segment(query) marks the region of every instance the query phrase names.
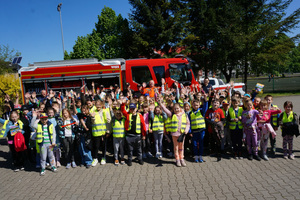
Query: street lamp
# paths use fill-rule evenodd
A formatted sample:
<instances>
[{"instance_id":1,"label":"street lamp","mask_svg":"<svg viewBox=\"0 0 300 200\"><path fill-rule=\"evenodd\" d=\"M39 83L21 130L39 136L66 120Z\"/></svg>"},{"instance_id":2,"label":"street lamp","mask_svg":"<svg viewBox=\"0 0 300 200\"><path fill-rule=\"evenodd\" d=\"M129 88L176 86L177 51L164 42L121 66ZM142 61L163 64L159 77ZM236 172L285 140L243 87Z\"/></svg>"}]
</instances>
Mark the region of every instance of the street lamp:
<instances>
[{"instance_id":1,"label":"street lamp","mask_svg":"<svg viewBox=\"0 0 300 200\"><path fill-rule=\"evenodd\" d=\"M62 3L60 3L59 5L58 3L57 10L59 12L60 16L61 32L62 36L63 53L63 59L64 57L65 49L64 48L64 44L63 29L62 24L61 9Z\"/></svg>"}]
</instances>

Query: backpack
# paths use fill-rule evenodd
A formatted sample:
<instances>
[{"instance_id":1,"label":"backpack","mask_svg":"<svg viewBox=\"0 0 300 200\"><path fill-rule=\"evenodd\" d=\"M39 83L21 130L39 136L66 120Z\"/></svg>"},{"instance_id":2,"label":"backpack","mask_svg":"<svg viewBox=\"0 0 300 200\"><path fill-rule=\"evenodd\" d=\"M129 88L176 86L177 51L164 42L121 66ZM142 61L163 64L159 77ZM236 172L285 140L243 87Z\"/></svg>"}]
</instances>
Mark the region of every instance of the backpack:
<instances>
[{"instance_id":1,"label":"backpack","mask_svg":"<svg viewBox=\"0 0 300 200\"><path fill-rule=\"evenodd\" d=\"M22 133L19 132L18 131L14 137L14 145L16 152L18 152L26 150L27 148L25 144L25 139Z\"/></svg>"}]
</instances>

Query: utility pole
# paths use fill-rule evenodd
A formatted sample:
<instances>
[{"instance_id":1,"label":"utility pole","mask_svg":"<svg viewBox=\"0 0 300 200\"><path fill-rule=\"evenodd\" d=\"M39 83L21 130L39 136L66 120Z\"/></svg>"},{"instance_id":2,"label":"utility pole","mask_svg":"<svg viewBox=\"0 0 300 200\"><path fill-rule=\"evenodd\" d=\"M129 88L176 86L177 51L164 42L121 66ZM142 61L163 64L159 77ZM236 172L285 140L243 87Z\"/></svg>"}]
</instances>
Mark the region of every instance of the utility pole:
<instances>
[{"instance_id":1,"label":"utility pole","mask_svg":"<svg viewBox=\"0 0 300 200\"><path fill-rule=\"evenodd\" d=\"M60 20L61 30L62 38L63 52L63 57L64 59L65 47L64 49L64 44L63 29L62 22L61 9L62 3L60 3L59 5L58 3L57 10L59 12L60 16Z\"/></svg>"}]
</instances>

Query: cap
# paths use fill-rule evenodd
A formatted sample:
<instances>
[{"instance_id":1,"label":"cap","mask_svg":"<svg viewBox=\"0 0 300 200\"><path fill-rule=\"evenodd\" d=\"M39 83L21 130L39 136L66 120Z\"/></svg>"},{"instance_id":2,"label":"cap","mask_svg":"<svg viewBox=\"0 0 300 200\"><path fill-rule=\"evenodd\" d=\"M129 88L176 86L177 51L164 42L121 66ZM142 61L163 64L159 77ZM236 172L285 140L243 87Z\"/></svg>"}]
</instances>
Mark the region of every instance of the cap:
<instances>
[{"instance_id":1,"label":"cap","mask_svg":"<svg viewBox=\"0 0 300 200\"><path fill-rule=\"evenodd\" d=\"M249 94L246 94L243 96L251 98Z\"/></svg>"},{"instance_id":2,"label":"cap","mask_svg":"<svg viewBox=\"0 0 300 200\"><path fill-rule=\"evenodd\" d=\"M26 110L30 110L29 106L27 105L22 105L21 109L22 111Z\"/></svg>"},{"instance_id":3,"label":"cap","mask_svg":"<svg viewBox=\"0 0 300 200\"><path fill-rule=\"evenodd\" d=\"M148 92L147 94L146 92L144 96L149 96Z\"/></svg>"},{"instance_id":4,"label":"cap","mask_svg":"<svg viewBox=\"0 0 300 200\"><path fill-rule=\"evenodd\" d=\"M41 113L40 116L40 118L47 118L49 117L45 114L47 113Z\"/></svg>"},{"instance_id":5,"label":"cap","mask_svg":"<svg viewBox=\"0 0 300 200\"><path fill-rule=\"evenodd\" d=\"M20 104L16 104L15 106L14 104L14 109L16 110L21 109L21 105Z\"/></svg>"},{"instance_id":6,"label":"cap","mask_svg":"<svg viewBox=\"0 0 300 200\"><path fill-rule=\"evenodd\" d=\"M132 103L130 103L129 108L131 109L136 108L136 104Z\"/></svg>"},{"instance_id":7,"label":"cap","mask_svg":"<svg viewBox=\"0 0 300 200\"><path fill-rule=\"evenodd\" d=\"M189 102L184 102L184 105L187 104L190 106L191 106Z\"/></svg>"},{"instance_id":8,"label":"cap","mask_svg":"<svg viewBox=\"0 0 300 200\"><path fill-rule=\"evenodd\" d=\"M222 103L224 105L229 105L228 101L227 100L223 100Z\"/></svg>"}]
</instances>

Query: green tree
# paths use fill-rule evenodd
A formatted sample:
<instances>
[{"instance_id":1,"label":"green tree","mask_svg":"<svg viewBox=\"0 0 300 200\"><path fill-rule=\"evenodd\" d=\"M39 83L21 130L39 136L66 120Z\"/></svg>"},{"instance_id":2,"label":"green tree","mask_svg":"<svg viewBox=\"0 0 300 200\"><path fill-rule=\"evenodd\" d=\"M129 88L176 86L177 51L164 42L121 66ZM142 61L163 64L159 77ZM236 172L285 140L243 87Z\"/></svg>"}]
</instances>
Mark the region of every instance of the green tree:
<instances>
[{"instance_id":1,"label":"green tree","mask_svg":"<svg viewBox=\"0 0 300 200\"><path fill-rule=\"evenodd\" d=\"M0 45L0 74L2 74L12 72L12 67L10 65L11 61L12 63L13 58L21 55L21 53L13 49L10 49L9 45Z\"/></svg>"},{"instance_id":2,"label":"green tree","mask_svg":"<svg viewBox=\"0 0 300 200\"><path fill-rule=\"evenodd\" d=\"M73 52L65 53L65 59L86 58L90 58L92 57L100 59L98 60L113 58L122 57L127 58L131 57L131 43L132 41L129 26L127 19L123 19L121 15L116 16L115 12L110 8L104 7L101 13L98 17L98 21L95 25L95 29L92 30L92 33L85 36L79 36L76 41L73 47Z\"/></svg>"},{"instance_id":3,"label":"green tree","mask_svg":"<svg viewBox=\"0 0 300 200\"><path fill-rule=\"evenodd\" d=\"M293 72L291 73L300 72L300 46L298 43L298 46L294 47L290 53L289 54L289 63L287 65L288 68L288 72Z\"/></svg>"},{"instance_id":4,"label":"green tree","mask_svg":"<svg viewBox=\"0 0 300 200\"><path fill-rule=\"evenodd\" d=\"M135 51L139 51L141 55L148 57L152 57L156 55L153 54L154 50L161 50L167 56L171 54L170 49L174 51L177 44L182 38L183 27L186 11L184 4L179 0L171 0L167 1L163 0L129 0L129 3L133 6L132 12L130 15L130 20L134 33L134 43Z\"/></svg>"}]
</instances>

